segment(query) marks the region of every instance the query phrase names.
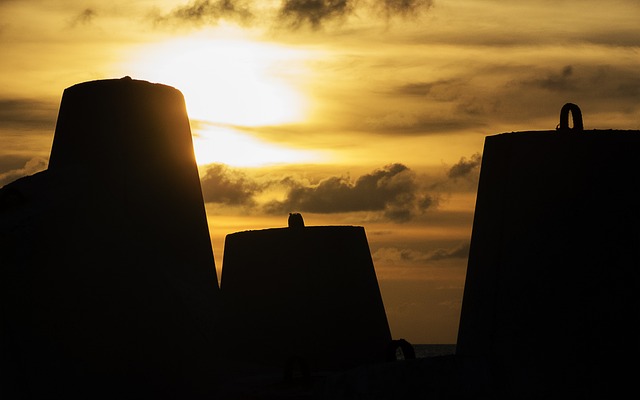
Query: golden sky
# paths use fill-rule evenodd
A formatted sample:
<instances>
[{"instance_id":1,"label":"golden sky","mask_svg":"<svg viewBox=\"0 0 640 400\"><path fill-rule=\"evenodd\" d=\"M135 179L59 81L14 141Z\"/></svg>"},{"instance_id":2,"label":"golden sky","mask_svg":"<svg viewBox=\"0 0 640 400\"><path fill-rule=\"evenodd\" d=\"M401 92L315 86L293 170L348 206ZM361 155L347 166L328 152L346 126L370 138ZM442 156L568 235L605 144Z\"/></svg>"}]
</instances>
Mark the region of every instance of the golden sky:
<instances>
[{"instance_id":1,"label":"golden sky","mask_svg":"<svg viewBox=\"0 0 640 400\"><path fill-rule=\"evenodd\" d=\"M484 136L510 131L555 129L561 105L570 101L581 106L586 129L640 129L640 3L636 0L525 0L510 2L494 0L285 0L45 1L0 0L0 186L46 168L62 90L78 82L126 76L172 85L185 94L200 171L217 268L220 276L225 235L242 230L285 226L288 212L302 212L307 225L364 225L394 338L404 338L414 343L455 343Z\"/></svg>"}]
</instances>

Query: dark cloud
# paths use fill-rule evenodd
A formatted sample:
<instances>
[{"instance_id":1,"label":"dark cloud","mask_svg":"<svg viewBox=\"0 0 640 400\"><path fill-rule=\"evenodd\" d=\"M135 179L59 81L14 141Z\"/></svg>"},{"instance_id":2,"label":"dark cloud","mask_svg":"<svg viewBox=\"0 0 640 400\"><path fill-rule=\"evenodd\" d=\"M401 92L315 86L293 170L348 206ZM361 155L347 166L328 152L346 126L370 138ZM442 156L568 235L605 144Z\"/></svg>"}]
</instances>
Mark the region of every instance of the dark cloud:
<instances>
[{"instance_id":1,"label":"dark cloud","mask_svg":"<svg viewBox=\"0 0 640 400\"><path fill-rule=\"evenodd\" d=\"M525 76L515 82L514 89L518 90L527 89L539 89L546 92L561 92L568 93L585 98L614 98L630 100L637 102L637 97L640 92L640 77L635 69L622 66L604 65L567 65L558 70L546 70L536 74L544 77L530 76Z\"/></svg>"},{"instance_id":2,"label":"dark cloud","mask_svg":"<svg viewBox=\"0 0 640 400\"><path fill-rule=\"evenodd\" d=\"M274 201L266 205L266 211L273 213L283 213L294 211L321 213L331 213L365 211L381 212L385 218L397 222L407 221L425 210L421 207L430 207L436 204L436 198L421 191L415 174L407 167L401 164L392 164L360 177L354 182L345 177L331 177L321 181L316 185L306 185L293 181L284 201Z\"/></svg>"},{"instance_id":3,"label":"dark cloud","mask_svg":"<svg viewBox=\"0 0 640 400\"><path fill-rule=\"evenodd\" d=\"M356 13L358 9L374 10L388 18L398 16L404 18L419 15L432 6L433 0L283 0L271 10L275 12L275 19L263 9L258 12L257 1L247 0L193 0L185 5L174 9L167 13L154 12L153 20L158 23L174 22L184 24L192 24L198 26L208 24L213 26L221 20L231 20L243 23L255 22L282 25L295 29L306 26L317 29L329 22L336 21L342 21L347 17Z\"/></svg>"},{"instance_id":4,"label":"dark cloud","mask_svg":"<svg viewBox=\"0 0 640 400\"><path fill-rule=\"evenodd\" d=\"M354 0L283 0L279 14L281 18L289 22L295 29L308 23L313 28L318 28L326 21L344 17L353 12L354 6Z\"/></svg>"},{"instance_id":5,"label":"dark cloud","mask_svg":"<svg viewBox=\"0 0 640 400\"><path fill-rule=\"evenodd\" d=\"M253 196L260 191L259 185L241 172L237 170L233 170L222 164L212 164L207 167L203 177L201 179L201 185L205 202L218 203L229 205L254 205L254 200Z\"/></svg>"},{"instance_id":6,"label":"dark cloud","mask_svg":"<svg viewBox=\"0 0 640 400\"><path fill-rule=\"evenodd\" d=\"M300 176L294 176L275 171L255 176L222 164L213 164L206 167L201 178L202 189L205 202L245 207L271 214L287 214L291 212L303 212L323 214L358 212L368 212L368 219L379 219L400 223L409 221L424 215L426 211L436 208L449 192L456 190L475 190L475 186L471 189L467 188L469 182L477 180L480 158L480 154L475 154L469 159L464 157L448 170L448 175L440 178L417 174L407 166L399 163L391 164L363 175L354 180L347 176L330 176L311 181ZM274 201L275 196L282 198Z\"/></svg>"},{"instance_id":7,"label":"dark cloud","mask_svg":"<svg viewBox=\"0 0 640 400\"><path fill-rule=\"evenodd\" d=\"M86 8L80 13L72 19L71 24L72 27L75 27L79 25L85 25L89 24L93 22L97 14L95 10L90 8Z\"/></svg>"},{"instance_id":8,"label":"dark cloud","mask_svg":"<svg viewBox=\"0 0 640 400\"><path fill-rule=\"evenodd\" d=\"M394 94L409 96L429 97L427 98L437 101L452 101L461 97L465 91L467 79L461 77L453 79L444 79L428 82L414 82L398 86L390 91Z\"/></svg>"},{"instance_id":9,"label":"dark cloud","mask_svg":"<svg viewBox=\"0 0 640 400\"><path fill-rule=\"evenodd\" d=\"M450 132L459 132L485 125L483 121L473 118L464 117L459 115L457 116L446 117L430 115L426 112L422 114L400 113L397 112L381 116L369 118L364 121L361 128L365 133L373 133L394 135L417 136Z\"/></svg>"},{"instance_id":10,"label":"dark cloud","mask_svg":"<svg viewBox=\"0 0 640 400\"><path fill-rule=\"evenodd\" d=\"M51 130L55 128L58 107L57 103L36 100L17 98L10 98L8 99L0 99L0 129Z\"/></svg>"},{"instance_id":11,"label":"dark cloud","mask_svg":"<svg viewBox=\"0 0 640 400\"><path fill-rule=\"evenodd\" d=\"M443 176L431 180L429 184L426 186L427 190L434 192L443 194L445 199L450 193L471 192L476 192L479 178L482 159L482 155L478 152L468 157L461 157L459 161L451 166L447 167L446 172Z\"/></svg>"},{"instance_id":12,"label":"dark cloud","mask_svg":"<svg viewBox=\"0 0 640 400\"><path fill-rule=\"evenodd\" d=\"M475 67L473 73L462 73L447 79L428 81L415 81L389 88L385 93L392 96L399 96L398 101L417 100L424 102L423 113L412 115L407 111L377 117L365 121L369 130L380 134L427 135L431 133L459 132L463 131L474 132L481 130L484 135L500 133L495 126L515 131L537 129L554 129L558 122L557 116L562 105L567 102L578 104L583 112L586 129L637 129L637 115L640 105L637 100L640 96L640 77L634 65L592 64L578 63L543 66L490 63ZM607 125L602 125L589 117L614 112L617 118L607 118ZM491 89L487 90L487 82L491 82Z\"/></svg>"},{"instance_id":13,"label":"dark cloud","mask_svg":"<svg viewBox=\"0 0 640 400\"><path fill-rule=\"evenodd\" d=\"M438 261L447 259L460 258L467 258L469 254L470 242L464 242L457 246L458 247L443 249L438 249L430 253L426 258L427 261Z\"/></svg>"},{"instance_id":14,"label":"dark cloud","mask_svg":"<svg viewBox=\"0 0 640 400\"><path fill-rule=\"evenodd\" d=\"M406 17L420 14L422 12L432 7L433 3L433 0L384 0L380 1L374 1L373 4L378 8L382 9L387 16L391 16L398 15Z\"/></svg>"},{"instance_id":15,"label":"dark cloud","mask_svg":"<svg viewBox=\"0 0 640 400\"><path fill-rule=\"evenodd\" d=\"M480 127L487 126L487 116L495 113L496 101L483 93L474 84L473 77L461 75L455 78L430 81L411 82L406 84L390 88L387 93L392 96L400 96L406 98L418 98L410 101L416 100L432 105L423 107L419 114L408 116L405 111L404 118L399 118L400 114L396 113L370 120L373 129L377 129L384 133L416 135L476 130Z\"/></svg>"},{"instance_id":16,"label":"dark cloud","mask_svg":"<svg viewBox=\"0 0 640 400\"><path fill-rule=\"evenodd\" d=\"M462 178L470 176L473 172L474 176L478 174L482 158L481 153L475 153L468 160L466 157L462 157L459 162L455 164L449 169L448 176L449 178L454 179Z\"/></svg>"},{"instance_id":17,"label":"dark cloud","mask_svg":"<svg viewBox=\"0 0 640 400\"><path fill-rule=\"evenodd\" d=\"M577 87L577 83L576 79L573 75L573 68L570 64L562 68L560 72L552 72L543 78L537 78L524 82L524 84L538 87L542 89L554 91L558 91L575 90Z\"/></svg>"},{"instance_id":18,"label":"dark cloud","mask_svg":"<svg viewBox=\"0 0 640 400\"><path fill-rule=\"evenodd\" d=\"M153 16L156 23L176 22L192 24L197 26L206 25L216 25L221 20L230 20L238 22L245 23L253 19L254 15L250 8L252 2L241 0L194 0L183 6L174 9L167 14L160 14Z\"/></svg>"},{"instance_id":19,"label":"dark cloud","mask_svg":"<svg viewBox=\"0 0 640 400\"><path fill-rule=\"evenodd\" d=\"M427 101L431 101L441 103L451 103L457 113L455 116L457 121L463 121L469 126L475 124L482 124L476 117L495 111L495 101L483 94L480 98L478 89L474 85L474 77L470 76L461 76L456 78L444 79L428 82L414 82L399 86L391 90L390 93L403 96L422 97ZM458 129L462 128L459 122L455 128Z\"/></svg>"},{"instance_id":20,"label":"dark cloud","mask_svg":"<svg viewBox=\"0 0 640 400\"><path fill-rule=\"evenodd\" d=\"M573 102L582 109L586 129L637 129L637 120L634 116L640 108L638 101L640 94L640 77L635 66L572 64L541 69L531 66L527 70L516 72L519 77L506 83L490 94L499 105L493 115L503 121L513 122L513 130L530 130L533 126L523 126L521 121L534 120L548 120L548 129L554 129L558 122L557 116L562 105L567 102ZM603 115L607 113L615 113L618 118L608 118L604 126L590 118L595 115ZM618 125L611 126L612 121Z\"/></svg>"},{"instance_id":21,"label":"dark cloud","mask_svg":"<svg viewBox=\"0 0 640 400\"><path fill-rule=\"evenodd\" d=\"M372 252L372 256L377 265L383 264L389 266L400 266L420 268L427 268L439 265L432 262L464 259L468 258L470 246L469 240L456 244L446 243L445 246L433 249L426 249L423 245L408 247L410 248L393 246L377 248L373 247Z\"/></svg>"}]
</instances>

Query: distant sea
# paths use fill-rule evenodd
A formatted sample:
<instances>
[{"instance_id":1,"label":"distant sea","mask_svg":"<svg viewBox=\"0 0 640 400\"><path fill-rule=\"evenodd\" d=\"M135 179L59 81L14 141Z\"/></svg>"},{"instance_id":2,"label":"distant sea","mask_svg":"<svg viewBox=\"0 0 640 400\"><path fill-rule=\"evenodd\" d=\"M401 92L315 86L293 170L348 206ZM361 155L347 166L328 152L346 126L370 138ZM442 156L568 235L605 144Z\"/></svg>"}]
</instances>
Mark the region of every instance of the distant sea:
<instances>
[{"instance_id":1,"label":"distant sea","mask_svg":"<svg viewBox=\"0 0 640 400\"><path fill-rule=\"evenodd\" d=\"M455 350L456 346L455 344L413 344L414 349L416 358L425 358L437 356L450 355L455 354Z\"/></svg>"}]
</instances>

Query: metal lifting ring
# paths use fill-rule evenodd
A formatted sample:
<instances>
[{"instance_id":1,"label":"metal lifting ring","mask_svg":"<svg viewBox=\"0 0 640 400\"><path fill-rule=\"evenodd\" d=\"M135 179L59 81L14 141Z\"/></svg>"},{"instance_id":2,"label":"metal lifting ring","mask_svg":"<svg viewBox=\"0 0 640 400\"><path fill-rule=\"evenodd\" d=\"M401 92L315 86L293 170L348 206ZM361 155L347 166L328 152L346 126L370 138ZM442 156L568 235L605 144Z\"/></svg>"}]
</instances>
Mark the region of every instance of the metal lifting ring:
<instances>
[{"instance_id":1,"label":"metal lifting ring","mask_svg":"<svg viewBox=\"0 0 640 400\"><path fill-rule=\"evenodd\" d=\"M556 130L561 131L565 131L582 132L584 129L582 115L580 108L576 105L572 103L566 103L562 108L560 114L560 122L556 129ZM571 112L572 117L573 121L573 128L569 128L569 112Z\"/></svg>"}]
</instances>

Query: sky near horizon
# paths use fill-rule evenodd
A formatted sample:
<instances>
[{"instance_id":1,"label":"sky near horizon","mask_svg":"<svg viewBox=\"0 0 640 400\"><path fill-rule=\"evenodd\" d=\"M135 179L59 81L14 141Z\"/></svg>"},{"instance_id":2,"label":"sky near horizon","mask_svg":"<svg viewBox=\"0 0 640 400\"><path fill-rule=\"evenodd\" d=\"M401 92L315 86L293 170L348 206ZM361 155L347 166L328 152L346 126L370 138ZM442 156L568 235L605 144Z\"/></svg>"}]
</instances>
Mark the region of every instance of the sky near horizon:
<instances>
[{"instance_id":1,"label":"sky near horizon","mask_svg":"<svg viewBox=\"0 0 640 400\"><path fill-rule=\"evenodd\" d=\"M126 76L174 86L185 94L219 278L225 235L238 231L284 226L289 212L302 212L307 225L361 225L366 231L393 336L415 343L455 343L484 137L502 132L555 129L561 106L569 101L580 105L586 129L640 129L640 3L636 0L525 0L514 2L491 0L276 0L88 1L0 0L0 186L46 168L63 89L80 82Z\"/></svg>"}]
</instances>

